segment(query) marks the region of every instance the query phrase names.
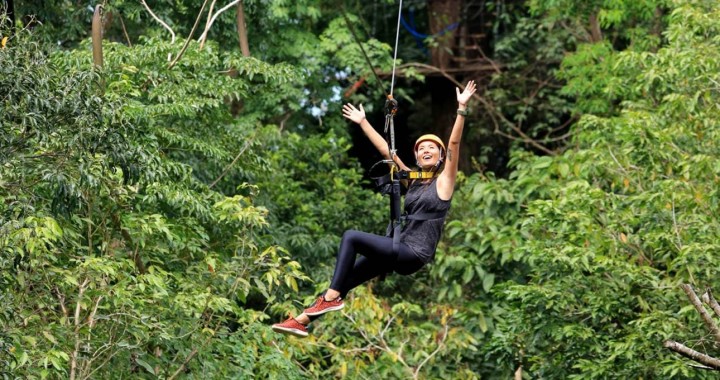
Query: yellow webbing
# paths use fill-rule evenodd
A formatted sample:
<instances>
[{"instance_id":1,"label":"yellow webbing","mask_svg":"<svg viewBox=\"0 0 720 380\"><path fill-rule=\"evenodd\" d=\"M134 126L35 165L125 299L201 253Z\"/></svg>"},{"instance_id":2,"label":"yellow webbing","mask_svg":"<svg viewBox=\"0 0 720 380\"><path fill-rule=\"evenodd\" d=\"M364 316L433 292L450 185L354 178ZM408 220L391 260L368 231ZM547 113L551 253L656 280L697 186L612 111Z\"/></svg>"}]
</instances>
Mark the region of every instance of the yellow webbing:
<instances>
[{"instance_id":1,"label":"yellow webbing","mask_svg":"<svg viewBox=\"0 0 720 380\"><path fill-rule=\"evenodd\" d=\"M409 174L407 174L409 179L428 179L436 177L438 173L434 171L433 172L415 171L406 172Z\"/></svg>"}]
</instances>

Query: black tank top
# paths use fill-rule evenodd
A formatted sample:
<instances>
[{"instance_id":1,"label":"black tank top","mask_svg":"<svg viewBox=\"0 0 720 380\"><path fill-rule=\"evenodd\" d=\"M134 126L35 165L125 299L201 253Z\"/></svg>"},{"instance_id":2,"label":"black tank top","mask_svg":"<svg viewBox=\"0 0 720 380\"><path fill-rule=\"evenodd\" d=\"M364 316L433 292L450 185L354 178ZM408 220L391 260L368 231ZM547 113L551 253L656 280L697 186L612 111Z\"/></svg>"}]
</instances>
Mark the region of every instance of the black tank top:
<instances>
[{"instance_id":1,"label":"black tank top","mask_svg":"<svg viewBox=\"0 0 720 380\"><path fill-rule=\"evenodd\" d=\"M427 220L408 220L402 229L399 240L409 246L412 250L423 262L428 263L434 259L436 249L442 233L445 217ZM440 199L437 191L437 178L433 178L430 183L424 184L418 179L411 184L405 197L404 206L404 210L407 214L430 213L441 213L445 214L449 209L451 204L451 200L444 200Z\"/></svg>"}]
</instances>

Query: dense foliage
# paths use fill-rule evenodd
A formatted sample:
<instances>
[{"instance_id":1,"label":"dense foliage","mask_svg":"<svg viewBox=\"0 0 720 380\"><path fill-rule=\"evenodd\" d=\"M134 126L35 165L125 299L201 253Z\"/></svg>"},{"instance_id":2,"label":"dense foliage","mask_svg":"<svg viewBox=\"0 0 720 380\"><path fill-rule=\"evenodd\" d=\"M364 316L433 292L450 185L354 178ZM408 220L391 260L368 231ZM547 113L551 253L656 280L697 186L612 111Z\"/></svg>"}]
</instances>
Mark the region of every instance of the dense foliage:
<instances>
[{"instance_id":1,"label":"dense foliage","mask_svg":"<svg viewBox=\"0 0 720 380\"><path fill-rule=\"evenodd\" d=\"M315 322L306 340L276 335L268 324L297 312L328 284L340 235L349 228L382 233L388 200L371 191L356 154L366 155L338 112L340 101L364 102L377 117L379 91L335 1L244 1L253 55L244 57L238 49L234 11L221 14L204 42L190 36L198 11L221 7L213 1L105 1L104 67L93 68L87 31L92 12L74 2L55 0L40 9L32 2L16 1L16 27L1 22L0 62L0 374L5 378L508 378L520 373L526 378L709 378L712 373L694 368L661 346L669 338L712 351L695 310L686 306L679 283L712 287L718 274L718 182L720 178L717 74L720 70L720 7L709 1L568 1L464 2L464 8L488 17L486 49L496 68L480 80L486 87L468 124L467 170L460 179L436 262L411 277L392 276L356 289L344 310ZM395 21L394 2L347 2L348 17L367 38L364 45L379 68L388 70ZM430 96L418 72L407 71L397 96L419 112L411 121L426 117ZM402 57L419 60L436 41L429 37L423 46L406 36ZM145 4L167 22L175 37L148 14ZM409 2L414 11L429 12L426 1ZM365 82L342 99L345 86Z\"/></svg>"},{"instance_id":2,"label":"dense foliage","mask_svg":"<svg viewBox=\"0 0 720 380\"><path fill-rule=\"evenodd\" d=\"M104 71L92 72L89 56L81 50L47 56L28 35L20 34L2 51L3 75L2 183L3 311L4 352L13 354L7 361L14 377L110 377L115 371L170 377L183 373L212 373L219 377L246 374L288 373L290 362L271 345L262 305L287 299L287 290L297 290L299 280L308 280L287 250L318 249L318 243L356 219L354 214L379 200L358 185L361 176L345 154L348 147L343 138L330 135L304 138L282 132L263 115L278 104L295 104L302 75L286 64L272 65L250 58L191 50L180 65L169 70L163 58L175 50L173 45L152 38L131 49L119 44L106 44ZM307 207L316 188L348 198L345 208ZM242 99L256 111L235 119L227 103ZM252 106L255 92L267 96L274 90L276 103ZM217 73L226 67L235 67L237 77ZM319 252L329 256L331 241ZM281 180L290 188L271 187ZM298 202L290 202L289 194L298 194ZM322 170L309 172L307 162ZM286 289L278 299L278 287Z\"/></svg>"}]
</instances>

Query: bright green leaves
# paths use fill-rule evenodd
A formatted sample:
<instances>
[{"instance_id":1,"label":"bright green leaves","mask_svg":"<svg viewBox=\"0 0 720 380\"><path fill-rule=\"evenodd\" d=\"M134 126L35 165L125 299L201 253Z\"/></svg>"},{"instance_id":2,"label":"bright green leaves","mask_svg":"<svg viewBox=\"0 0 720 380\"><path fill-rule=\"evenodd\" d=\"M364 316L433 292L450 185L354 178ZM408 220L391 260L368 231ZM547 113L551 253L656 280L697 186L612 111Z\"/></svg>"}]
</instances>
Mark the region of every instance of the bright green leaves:
<instances>
[{"instance_id":1,"label":"bright green leaves","mask_svg":"<svg viewBox=\"0 0 720 380\"><path fill-rule=\"evenodd\" d=\"M567 81L566 85L562 88L561 93L572 96L576 99L575 112L603 115L613 111L613 103L618 96L625 95L617 91L624 91L621 86L613 91L612 83L613 77L610 73L614 60L614 52L609 43L581 44L574 53L569 55L563 60L561 69L558 73L558 77Z\"/></svg>"},{"instance_id":2,"label":"bright green leaves","mask_svg":"<svg viewBox=\"0 0 720 380\"><path fill-rule=\"evenodd\" d=\"M230 198L226 198L218 202L214 205L218 218L218 222L226 222L233 225L242 226L246 228L259 228L267 225L265 218L267 211L265 208L252 206L249 198L239 195Z\"/></svg>"},{"instance_id":3,"label":"bright green leaves","mask_svg":"<svg viewBox=\"0 0 720 380\"><path fill-rule=\"evenodd\" d=\"M256 204L257 187L235 185L265 175L264 142L278 134L276 126L263 127L260 117L268 119L277 106L297 103L298 91L282 92L282 86L296 86L303 78L290 65L271 65L257 60L233 61L207 46L201 52L194 43L177 66L169 70L165 58L179 47L152 38L131 48L108 43L105 71L99 74L85 71L87 55L79 51L46 58L33 43L2 50L3 67L15 73L0 80L0 87L9 95L0 104L5 116L0 132L2 140L0 238L3 297L0 322L3 332L0 358L17 377L111 377L119 372L138 376L171 376L197 347L199 360L189 362L185 368L234 375L235 364L220 355L268 334L256 324L267 315L254 309L275 299L277 291L297 291L300 282L309 280L286 250L268 242L267 208ZM269 105L245 103L253 111L237 118L231 110L256 91L271 97L271 88L278 97ZM227 62L243 63L238 75L228 75ZM235 331L255 324L255 336L236 335ZM100 96L99 78L103 78L105 92Z\"/></svg>"},{"instance_id":4,"label":"bright green leaves","mask_svg":"<svg viewBox=\"0 0 720 380\"><path fill-rule=\"evenodd\" d=\"M14 247L14 253L24 256L26 254L32 256L50 251L62 237L62 230L56 220L51 217L29 217L22 221L22 224L13 226L11 230L5 232L7 235L3 237L3 245L9 247Z\"/></svg>"},{"instance_id":5,"label":"bright green leaves","mask_svg":"<svg viewBox=\"0 0 720 380\"><path fill-rule=\"evenodd\" d=\"M354 291L354 297L346 299L345 315L331 313L323 317L322 323L317 324L307 341L287 341L306 354L304 358L318 376L343 376L351 378L363 373L383 374L396 378L410 378L414 376L426 376L430 378L441 378L451 371L460 373L463 378L474 379L478 378L467 365L456 361L455 353L470 350L477 342L469 331L458 324L458 309L440 305L428 306L405 300L389 305L366 288L362 287ZM327 360L331 361L332 365L322 364Z\"/></svg>"},{"instance_id":6,"label":"bright green leaves","mask_svg":"<svg viewBox=\"0 0 720 380\"><path fill-rule=\"evenodd\" d=\"M664 0L644 0L638 1L626 0L597 0L578 3L570 0L529 0L530 11L535 14L546 14L549 18L557 20L567 19L577 22L586 23L590 30L590 18L595 17L599 25L605 29L612 29L622 33L628 25L638 24L646 28L651 27L653 21L658 22L658 9L669 6L668 1ZM645 31L644 36L649 34Z\"/></svg>"}]
</instances>

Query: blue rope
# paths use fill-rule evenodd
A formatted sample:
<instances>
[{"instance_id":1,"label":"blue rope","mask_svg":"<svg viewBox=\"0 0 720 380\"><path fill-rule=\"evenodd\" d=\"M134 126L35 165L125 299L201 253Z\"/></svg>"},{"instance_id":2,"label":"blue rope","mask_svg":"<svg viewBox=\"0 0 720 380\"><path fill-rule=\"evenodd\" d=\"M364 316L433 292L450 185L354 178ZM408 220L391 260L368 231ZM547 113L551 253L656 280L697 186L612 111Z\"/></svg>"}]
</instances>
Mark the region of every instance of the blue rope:
<instances>
[{"instance_id":1,"label":"blue rope","mask_svg":"<svg viewBox=\"0 0 720 380\"><path fill-rule=\"evenodd\" d=\"M410 23L407 22L403 16L400 21L407 31L417 39L425 39L432 36L440 36L446 33L455 29L459 26L458 22L453 23L449 25L441 31L433 35L424 34L419 32L415 29L414 20L414 11L410 10Z\"/></svg>"},{"instance_id":2,"label":"blue rope","mask_svg":"<svg viewBox=\"0 0 720 380\"><path fill-rule=\"evenodd\" d=\"M441 31L433 35L424 34L417 31L414 20L414 11L410 9L410 15L409 13L410 20L409 24L403 16L400 21L404 28L413 36L416 41L417 47L423 50L426 56L430 54L428 50L423 43L425 39L429 37L440 36L455 29L459 26L458 22L453 23L449 25Z\"/></svg>"}]
</instances>

